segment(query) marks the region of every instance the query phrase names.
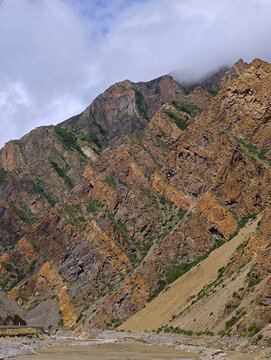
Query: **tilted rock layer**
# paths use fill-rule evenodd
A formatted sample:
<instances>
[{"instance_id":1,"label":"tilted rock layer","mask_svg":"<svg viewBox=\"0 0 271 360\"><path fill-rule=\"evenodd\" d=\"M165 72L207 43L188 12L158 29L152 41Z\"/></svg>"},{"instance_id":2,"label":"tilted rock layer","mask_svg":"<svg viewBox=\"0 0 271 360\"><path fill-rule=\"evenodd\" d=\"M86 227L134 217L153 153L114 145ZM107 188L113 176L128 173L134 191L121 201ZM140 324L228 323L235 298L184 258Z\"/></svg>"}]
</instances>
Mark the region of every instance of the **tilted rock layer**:
<instances>
[{"instance_id":1,"label":"tilted rock layer","mask_svg":"<svg viewBox=\"0 0 271 360\"><path fill-rule=\"evenodd\" d=\"M270 259L266 254L270 245L269 230L271 146L271 93L270 89L271 65L257 59L248 65L240 60L232 69L224 69L206 83L221 91L217 95L215 90L194 86L190 89L177 83L168 75L146 83L121 82L112 86L102 94L82 113L56 126L38 128L18 141L9 142L0 152L0 243L3 254L0 260L0 279L2 286L26 311L30 322L44 312L48 312L47 319L56 318L47 327L114 328L142 309L166 287L203 260L214 249L232 240L246 223L261 213L262 219L255 231L227 262L222 272L226 282L236 271L244 283L232 298L227 297L218 313L226 322L234 313L246 311L246 315L237 319L227 330L247 334L266 327L270 319ZM219 332L221 329L214 318L207 329L203 326L198 330ZM242 303L245 290L250 294L250 304ZM173 314L176 319L172 326L181 323L182 314ZM194 329L190 322L186 321L186 330ZM38 320L44 325L46 316L41 315Z\"/></svg>"}]
</instances>

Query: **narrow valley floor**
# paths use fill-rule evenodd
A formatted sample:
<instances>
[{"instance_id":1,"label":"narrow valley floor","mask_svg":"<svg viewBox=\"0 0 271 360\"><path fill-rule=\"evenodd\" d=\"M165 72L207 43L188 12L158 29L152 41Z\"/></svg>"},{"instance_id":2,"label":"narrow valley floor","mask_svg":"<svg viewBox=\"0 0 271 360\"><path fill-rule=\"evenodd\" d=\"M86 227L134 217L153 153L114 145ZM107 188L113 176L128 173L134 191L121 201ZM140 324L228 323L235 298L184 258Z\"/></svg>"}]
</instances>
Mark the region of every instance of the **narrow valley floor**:
<instances>
[{"instance_id":1,"label":"narrow valley floor","mask_svg":"<svg viewBox=\"0 0 271 360\"><path fill-rule=\"evenodd\" d=\"M45 336L44 340L38 339L0 339L0 359L4 359L14 357L19 360L101 360L176 360L182 359L193 360L251 360L260 359L257 354L264 349L252 347L248 344L248 340L244 339L229 338L221 339L218 337L197 337L172 334L138 333L119 332L109 331L101 331L80 334L83 338L77 337L70 332L63 331L54 336Z\"/></svg>"}]
</instances>

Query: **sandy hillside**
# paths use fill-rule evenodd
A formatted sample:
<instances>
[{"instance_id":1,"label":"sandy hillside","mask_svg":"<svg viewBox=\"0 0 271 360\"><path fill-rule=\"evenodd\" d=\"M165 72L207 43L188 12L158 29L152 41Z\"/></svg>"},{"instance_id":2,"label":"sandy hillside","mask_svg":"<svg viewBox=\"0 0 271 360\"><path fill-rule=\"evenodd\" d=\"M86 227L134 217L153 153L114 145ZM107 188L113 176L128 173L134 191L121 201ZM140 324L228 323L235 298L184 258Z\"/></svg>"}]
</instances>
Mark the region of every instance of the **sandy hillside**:
<instances>
[{"instance_id":1,"label":"sandy hillside","mask_svg":"<svg viewBox=\"0 0 271 360\"><path fill-rule=\"evenodd\" d=\"M188 315L185 325L181 322L183 317L179 318L180 313L184 312L191 304L191 300L207 285L218 278L218 270L226 265L238 246L246 240L252 233L256 231L256 227L260 217L253 221L250 221L244 228L240 230L239 234L231 240L211 253L208 258L178 279L160 294L142 310L129 319L118 328L122 330L141 331L147 330L150 331L169 324L174 326L178 326L182 328L191 328L190 322L195 313ZM195 325L193 330L198 331L206 330L204 319L201 319L201 324L197 323L193 318ZM210 314L215 306L209 303L208 308L205 313ZM239 282L233 282L231 286L234 288L239 286ZM240 277L244 277L248 270L245 268Z\"/></svg>"}]
</instances>

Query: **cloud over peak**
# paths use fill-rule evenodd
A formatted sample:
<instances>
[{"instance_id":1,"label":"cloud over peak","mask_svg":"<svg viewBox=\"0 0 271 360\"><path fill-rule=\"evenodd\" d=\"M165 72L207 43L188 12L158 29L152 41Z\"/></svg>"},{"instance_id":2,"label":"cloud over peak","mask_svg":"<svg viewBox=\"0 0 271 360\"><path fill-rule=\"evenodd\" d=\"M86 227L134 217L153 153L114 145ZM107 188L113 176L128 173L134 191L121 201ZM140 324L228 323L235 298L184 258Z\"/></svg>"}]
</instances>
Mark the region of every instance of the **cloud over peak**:
<instances>
[{"instance_id":1,"label":"cloud over peak","mask_svg":"<svg viewBox=\"0 0 271 360\"><path fill-rule=\"evenodd\" d=\"M241 57L250 62L255 57L260 57L267 61L271 61L271 49L267 46L271 29L270 17L271 5L270 0L165 0L117 0L113 2L108 0L4 0L0 7L0 140L0 147L10 139L19 137L36 126L59 122L83 110L91 100L112 83L128 78L134 81L147 80L177 70L198 77L220 65L233 63Z\"/></svg>"}]
</instances>

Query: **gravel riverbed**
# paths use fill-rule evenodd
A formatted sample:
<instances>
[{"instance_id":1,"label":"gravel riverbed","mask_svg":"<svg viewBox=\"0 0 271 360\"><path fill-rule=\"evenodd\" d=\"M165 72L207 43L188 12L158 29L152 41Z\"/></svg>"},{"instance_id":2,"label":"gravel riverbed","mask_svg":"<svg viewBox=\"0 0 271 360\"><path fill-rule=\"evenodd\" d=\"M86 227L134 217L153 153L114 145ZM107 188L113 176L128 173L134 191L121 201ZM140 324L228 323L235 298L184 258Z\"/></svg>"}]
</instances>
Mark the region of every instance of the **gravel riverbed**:
<instances>
[{"instance_id":1,"label":"gravel riverbed","mask_svg":"<svg viewBox=\"0 0 271 360\"><path fill-rule=\"evenodd\" d=\"M118 349L121 353L122 349L121 344L131 344L134 346L143 344L151 346L160 346L172 348L186 353L191 357L186 357L187 359L208 360L214 359L235 360L271 359L268 354L270 350L250 345L249 340L237 337L233 338L207 337L209 336L196 337L173 334L138 333L106 331L92 331L79 333L64 331L59 331L53 335L46 334L40 338L4 338L0 339L0 360L25 355L32 355L52 346L58 351L68 346L76 347L76 349L81 346L85 348L92 346L100 346L106 344L117 344L112 347ZM146 357L142 357L142 360L149 359ZM169 359L173 359L173 357L163 357ZM109 352L108 359L111 360ZM184 359L184 357L179 357L179 359ZM22 359L28 359L27 356ZM177 360L175 355L174 360Z\"/></svg>"}]
</instances>

